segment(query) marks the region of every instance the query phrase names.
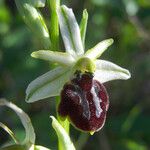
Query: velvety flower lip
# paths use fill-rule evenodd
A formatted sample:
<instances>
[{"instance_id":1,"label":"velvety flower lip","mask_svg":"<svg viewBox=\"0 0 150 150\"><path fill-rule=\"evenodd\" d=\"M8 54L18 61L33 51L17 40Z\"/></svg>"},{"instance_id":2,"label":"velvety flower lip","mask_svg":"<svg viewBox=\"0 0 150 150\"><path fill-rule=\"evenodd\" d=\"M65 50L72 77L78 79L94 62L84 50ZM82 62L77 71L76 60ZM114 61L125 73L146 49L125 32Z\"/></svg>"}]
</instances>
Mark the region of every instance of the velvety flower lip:
<instances>
[{"instance_id":1,"label":"velvety flower lip","mask_svg":"<svg viewBox=\"0 0 150 150\"><path fill-rule=\"evenodd\" d=\"M93 78L93 74L89 72L87 72L83 73L78 71L73 79L65 84L61 92L61 100L59 105L58 110L59 115L63 118L69 118L70 121L72 125L76 127L76 128L85 132L91 132L93 133L100 130L103 126L105 122L106 118L106 114L109 106L109 98L106 90L104 86L98 81Z\"/></svg>"},{"instance_id":2,"label":"velvety flower lip","mask_svg":"<svg viewBox=\"0 0 150 150\"><path fill-rule=\"evenodd\" d=\"M46 50L42 50L36 51L31 54L32 57L41 59L49 61L58 64L57 67L42 75L30 83L27 88L26 93L26 102L34 102L46 98L59 95L65 83L72 77L76 70L80 70L84 72L87 71L94 73L94 79L98 80L101 84L112 80L116 80L120 79L125 80L130 79L131 75L129 71L111 62L104 60L98 59L109 46L113 43L113 39L108 39L104 40L89 50L85 51L84 47L84 42L85 30L82 30L86 28L86 23L79 27L73 12L71 8L67 8L64 4L57 9L57 11L61 33L65 47L65 52ZM84 16L82 20L86 20L87 13L85 10L82 15ZM87 21L82 21L85 22Z\"/></svg>"}]
</instances>

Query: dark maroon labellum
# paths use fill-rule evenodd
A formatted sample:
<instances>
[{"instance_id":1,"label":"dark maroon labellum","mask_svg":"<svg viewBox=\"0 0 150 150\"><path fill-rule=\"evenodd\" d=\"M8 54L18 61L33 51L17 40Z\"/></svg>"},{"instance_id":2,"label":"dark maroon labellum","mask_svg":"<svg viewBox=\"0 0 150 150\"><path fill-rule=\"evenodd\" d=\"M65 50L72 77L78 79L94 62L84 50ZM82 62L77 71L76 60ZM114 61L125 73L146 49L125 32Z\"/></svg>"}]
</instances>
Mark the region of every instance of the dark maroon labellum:
<instances>
[{"instance_id":1,"label":"dark maroon labellum","mask_svg":"<svg viewBox=\"0 0 150 150\"><path fill-rule=\"evenodd\" d=\"M65 84L61 93L61 101L58 108L58 112L60 116L65 117L69 117L70 120L73 125L81 130L89 132L94 132L100 130L103 126L105 122L106 117L106 113L108 109L109 104L109 100L107 92L104 86L98 81L94 79L92 74L90 73L85 73L83 74L79 72L75 73L75 78L74 78L69 82Z\"/></svg>"}]
</instances>

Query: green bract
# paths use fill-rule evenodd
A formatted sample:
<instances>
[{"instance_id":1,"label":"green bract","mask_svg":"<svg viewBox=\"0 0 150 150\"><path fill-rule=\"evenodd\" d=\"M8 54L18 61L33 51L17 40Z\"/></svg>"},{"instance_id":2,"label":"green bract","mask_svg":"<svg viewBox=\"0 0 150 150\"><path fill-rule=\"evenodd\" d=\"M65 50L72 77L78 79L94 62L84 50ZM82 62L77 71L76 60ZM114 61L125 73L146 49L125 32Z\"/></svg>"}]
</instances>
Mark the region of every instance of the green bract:
<instances>
[{"instance_id":1,"label":"green bract","mask_svg":"<svg viewBox=\"0 0 150 150\"><path fill-rule=\"evenodd\" d=\"M30 83L26 91L26 102L34 102L38 100L54 96L60 95L60 91L62 90L64 84L69 81L72 76L76 70L93 72L96 79L102 83L113 80L120 79L127 80L131 76L129 71L111 62L104 60L96 59L101 56L106 49L113 43L113 39L108 39L103 41L99 43L95 46L85 52L84 47L84 42L85 38L86 30L88 15L86 10L83 11L83 17L81 21L80 28L77 23L76 19L72 10L63 5L57 8L57 12L60 28L66 51L67 52L59 52L48 50L42 50L36 51L31 54L32 57L41 59L56 63L59 65L56 68L50 71L39 77Z\"/></svg>"},{"instance_id":2,"label":"green bract","mask_svg":"<svg viewBox=\"0 0 150 150\"><path fill-rule=\"evenodd\" d=\"M56 117L51 116L52 120L52 125L56 132L59 140L60 141L62 146L62 150L75 150L75 148L71 140L70 139L70 138L67 132L66 131L61 125L55 118Z\"/></svg>"},{"instance_id":3,"label":"green bract","mask_svg":"<svg viewBox=\"0 0 150 150\"><path fill-rule=\"evenodd\" d=\"M47 0L15 0L17 7L25 22L30 28L37 36L42 42L45 48L49 48L51 44L49 33L48 29L44 20L40 12L36 7L44 7L45 5L45 1Z\"/></svg>"}]
</instances>

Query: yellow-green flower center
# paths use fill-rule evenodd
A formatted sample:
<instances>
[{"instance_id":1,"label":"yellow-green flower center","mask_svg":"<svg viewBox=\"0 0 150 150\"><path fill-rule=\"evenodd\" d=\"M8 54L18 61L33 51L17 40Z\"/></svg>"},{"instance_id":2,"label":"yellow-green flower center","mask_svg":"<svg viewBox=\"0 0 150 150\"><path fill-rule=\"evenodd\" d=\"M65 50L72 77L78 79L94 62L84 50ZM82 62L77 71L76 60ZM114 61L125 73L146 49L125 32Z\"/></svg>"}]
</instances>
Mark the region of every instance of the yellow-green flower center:
<instances>
[{"instance_id":1,"label":"yellow-green flower center","mask_svg":"<svg viewBox=\"0 0 150 150\"><path fill-rule=\"evenodd\" d=\"M79 59L76 63L74 67L75 70L79 70L84 73L85 72L89 72L94 73L95 69L96 71L96 66L94 62L95 61L93 61L90 59L86 57L83 57Z\"/></svg>"}]
</instances>

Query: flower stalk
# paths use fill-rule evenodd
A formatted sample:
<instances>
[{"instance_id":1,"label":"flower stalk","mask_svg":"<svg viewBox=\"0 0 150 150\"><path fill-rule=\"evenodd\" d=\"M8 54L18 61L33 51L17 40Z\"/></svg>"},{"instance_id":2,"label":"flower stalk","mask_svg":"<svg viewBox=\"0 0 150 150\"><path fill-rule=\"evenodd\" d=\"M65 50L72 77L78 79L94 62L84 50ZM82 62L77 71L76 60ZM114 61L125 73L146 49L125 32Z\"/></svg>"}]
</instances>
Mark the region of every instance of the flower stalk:
<instances>
[{"instance_id":1,"label":"flower stalk","mask_svg":"<svg viewBox=\"0 0 150 150\"><path fill-rule=\"evenodd\" d=\"M60 6L60 0L49 0L49 3L51 12L50 27L50 34L51 46L51 50L54 51L59 50L59 24L58 20L57 11ZM56 109L57 119L64 129L68 135L69 137L69 128L70 124L68 120L67 119L63 120L62 120L57 111L58 110L58 106L60 102L60 96L57 96L56 99ZM64 150L64 143L63 143L61 138L58 138L58 150Z\"/></svg>"},{"instance_id":2,"label":"flower stalk","mask_svg":"<svg viewBox=\"0 0 150 150\"><path fill-rule=\"evenodd\" d=\"M49 1L50 10L51 10L50 14L51 12L50 27L50 34L51 46L51 50L55 51L58 50L59 50L59 27L57 14L57 10L60 5L60 0L49 0L48 3Z\"/></svg>"}]
</instances>

